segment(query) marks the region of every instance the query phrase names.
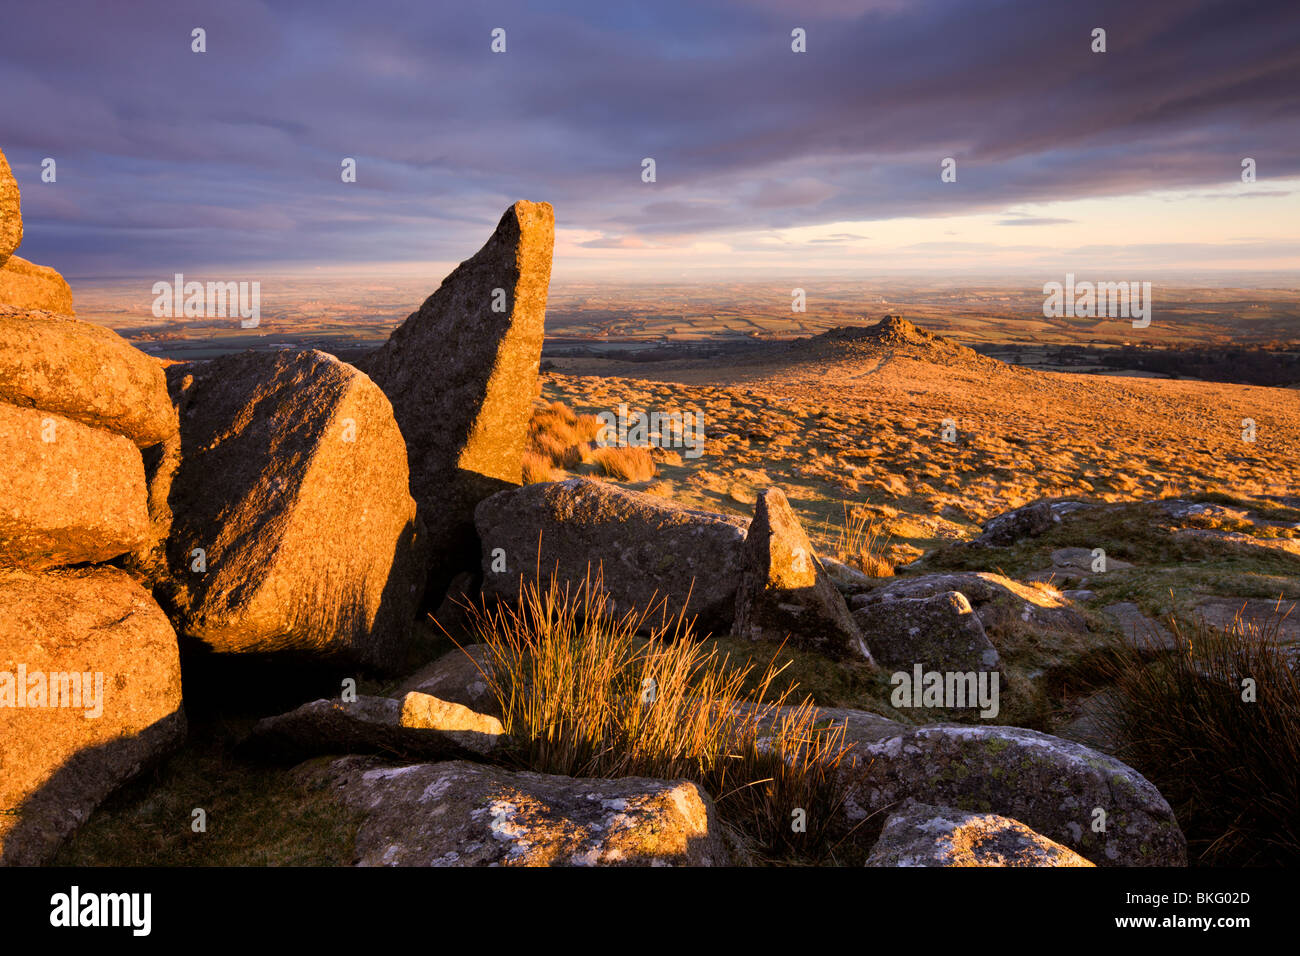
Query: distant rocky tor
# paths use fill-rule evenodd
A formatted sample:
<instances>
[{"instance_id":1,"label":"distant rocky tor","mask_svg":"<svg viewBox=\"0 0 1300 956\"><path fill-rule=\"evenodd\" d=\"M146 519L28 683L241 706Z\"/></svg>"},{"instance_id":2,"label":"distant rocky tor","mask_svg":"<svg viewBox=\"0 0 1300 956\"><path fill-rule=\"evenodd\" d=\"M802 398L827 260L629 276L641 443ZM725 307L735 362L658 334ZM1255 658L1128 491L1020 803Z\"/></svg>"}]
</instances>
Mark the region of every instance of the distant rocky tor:
<instances>
[{"instance_id":1,"label":"distant rocky tor","mask_svg":"<svg viewBox=\"0 0 1300 956\"><path fill-rule=\"evenodd\" d=\"M433 557L433 589L444 588L452 573L475 566L477 551L473 525L475 504L495 492L521 483L523 447L539 370L554 237L554 214L550 204L519 201L506 211L490 239L475 255L458 266L416 312L394 331L386 344L356 363L388 396L408 449L411 490L428 531Z\"/></svg>"}]
</instances>

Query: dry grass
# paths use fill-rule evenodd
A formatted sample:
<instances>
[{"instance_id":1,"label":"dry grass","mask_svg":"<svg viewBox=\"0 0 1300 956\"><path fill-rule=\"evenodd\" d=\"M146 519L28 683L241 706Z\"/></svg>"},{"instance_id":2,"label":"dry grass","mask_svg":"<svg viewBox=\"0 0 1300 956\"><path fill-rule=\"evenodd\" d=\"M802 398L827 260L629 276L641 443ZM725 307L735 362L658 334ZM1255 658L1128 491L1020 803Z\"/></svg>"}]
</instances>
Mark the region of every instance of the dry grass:
<instances>
[{"instance_id":1,"label":"dry grass","mask_svg":"<svg viewBox=\"0 0 1300 956\"><path fill-rule=\"evenodd\" d=\"M533 469L536 474L543 473L536 459L544 459L552 469L571 470L591 459L591 442L597 439L604 426L595 415L578 415L562 402L555 401L535 410L530 421L527 446L525 453L525 467L527 476L529 454L534 457ZM537 478L543 481L553 478Z\"/></svg>"},{"instance_id":2,"label":"dry grass","mask_svg":"<svg viewBox=\"0 0 1300 956\"><path fill-rule=\"evenodd\" d=\"M646 481L654 477L657 471L650 449L646 447L616 446L597 448L591 456L602 474L620 481L631 482Z\"/></svg>"},{"instance_id":3,"label":"dry grass","mask_svg":"<svg viewBox=\"0 0 1300 956\"><path fill-rule=\"evenodd\" d=\"M523 484L546 482L555 480L556 476L551 459L533 450L525 450L522 457Z\"/></svg>"},{"instance_id":4,"label":"dry grass","mask_svg":"<svg viewBox=\"0 0 1300 956\"><path fill-rule=\"evenodd\" d=\"M842 502L843 515L839 526L830 528L830 536L834 542L832 550L837 560L872 577L883 577L894 576L894 566L887 556L891 537L885 530L881 521L866 509L851 507L848 502Z\"/></svg>"},{"instance_id":5,"label":"dry grass","mask_svg":"<svg viewBox=\"0 0 1300 956\"><path fill-rule=\"evenodd\" d=\"M1222 866L1293 865L1300 861L1300 775L1300 683L1277 637L1283 614L1263 629L1239 619L1223 631L1200 622L1186 635L1172 622L1182 650L1165 661L1144 662L1136 650L1121 657L1109 672L1116 690L1100 717L1103 726L1121 746L1120 755L1148 777L1170 802L1188 839L1191 856L1203 864ZM1244 700L1243 680L1254 680L1255 700Z\"/></svg>"},{"instance_id":6,"label":"dry grass","mask_svg":"<svg viewBox=\"0 0 1300 956\"><path fill-rule=\"evenodd\" d=\"M683 612L671 619L661 608L657 625L650 611L617 615L610 607L598 574L573 591L551 579L548 586L522 582L517 604L469 607L470 631L489 648L484 677L501 704L506 729L515 741L515 758L530 770L574 776L683 778L695 781L713 796L720 815L759 858L821 862L834 850L831 841L846 795L836 769L847 752L842 728L818 729L811 700L786 708L792 687L763 703L779 670L771 663L758 681L757 704L741 696L753 667L733 668L728 657L697 642ZM792 828L795 809L807 809L807 831Z\"/></svg>"}]
</instances>

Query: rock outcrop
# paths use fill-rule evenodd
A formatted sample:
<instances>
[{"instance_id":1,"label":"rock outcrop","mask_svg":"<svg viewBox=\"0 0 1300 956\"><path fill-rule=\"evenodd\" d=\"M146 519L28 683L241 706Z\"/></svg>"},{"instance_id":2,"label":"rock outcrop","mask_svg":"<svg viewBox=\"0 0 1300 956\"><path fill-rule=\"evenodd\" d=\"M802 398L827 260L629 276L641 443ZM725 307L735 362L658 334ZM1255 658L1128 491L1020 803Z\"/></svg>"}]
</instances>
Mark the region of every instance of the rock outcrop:
<instances>
[{"instance_id":1,"label":"rock outcrop","mask_svg":"<svg viewBox=\"0 0 1300 956\"><path fill-rule=\"evenodd\" d=\"M862 820L868 813L912 799L975 812L1005 815L1068 847L1099 866L1186 866L1186 841L1165 798L1140 773L1118 760L1067 740L1016 727L932 725L856 746L844 771L858 787L846 810L850 821Z\"/></svg>"},{"instance_id":2,"label":"rock outcrop","mask_svg":"<svg viewBox=\"0 0 1300 956\"><path fill-rule=\"evenodd\" d=\"M178 650L173 628L149 594L122 572L109 567L42 572L0 571L0 810L0 862L25 866L47 862L61 843L114 788L178 744L185 732Z\"/></svg>"},{"instance_id":3,"label":"rock outcrop","mask_svg":"<svg viewBox=\"0 0 1300 956\"><path fill-rule=\"evenodd\" d=\"M400 699L360 696L351 701L321 699L305 704L291 712L258 721L245 745L248 752L269 756L298 759L321 754L380 753L427 759L445 759L483 755L498 747L505 732L498 718L477 713L462 705L419 692L409 692Z\"/></svg>"},{"instance_id":4,"label":"rock outcrop","mask_svg":"<svg viewBox=\"0 0 1300 956\"><path fill-rule=\"evenodd\" d=\"M462 761L392 767L372 758L349 757L334 762L324 772L324 780L341 803L364 814L356 839L357 866L715 866L729 863L712 800L696 785L687 781L666 781L640 778L590 779L511 771Z\"/></svg>"},{"instance_id":5,"label":"rock outcrop","mask_svg":"<svg viewBox=\"0 0 1300 956\"><path fill-rule=\"evenodd\" d=\"M838 590L820 561L782 491L770 487L759 496L744 546L744 566L736 599L734 633L751 640L784 641L840 659L853 657L873 659Z\"/></svg>"},{"instance_id":6,"label":"rock outcrop","mask_svg":"<svg viewBox=\"0 0 1300 956\"><path fill-rule=\"evenodd\" d=\"M671 617L685 606L688 616L698 615L702 628L730 629L742 567L745 524L742 519L684 508L659 497L624 489L606 482L577 478L559 482L534 484L492 495L478 506L475 517L482 544L483 594L511 600L518 596L521 580L532 582L539 574L544 588L554 572L561 587L567 584L575 593L590 572L592 580L602 571L603 586L618 612L656 607L662 600Z\"/></svg>"},{"instance_id":7,"label":"rock outcrop","mask_svg":"<svg viewBox=\"0 0 1300 956\"><path fill-rule=\"evenodd\" d=\"M171 574L167 587L181 630L220 653L284 652L357 662L386 671L402 665L424 571L424 544L408 488L405 447L385 395L363 374L323 352L283 350L227 356L198 367L172 366L167 370L181 418L181 447L167 497L173 516L166 551Z\"/></svg>"},{"instance_id":8,"label":"rock outcrop","mask_svg":"<svg viewBox=\"0 0 1300 956\"><path fill-rule=\"evenodd\" d=\"M0 307L0 402L50 411L90 426L123 435L142 448L164 442L178 431L177 414L170 400L162 366L109 329L70 317Z\"/></svg>"},{"instance_id":9,"label":"rock outcrop","mask_svg":"<svg viewBox=\"0 0 1300 956\"><path fill-rule=\"evenodd\" d=\"M999 654L989 639L980 620L963 594L950 591L923 598L899 598L871 603L858 610L853 616L877 662L883 667L909 669L920 663L927 670L971 672L1000 670Z\"/></svg>"},{"instance_id":10,"label":"rock outcrop","mask_svg":"<svg viewBox=\"0 0 1300 956\"><path fill-rule=\"evenodd\" d=\"M1070 849L1035 832L1018 821L994 814L980 814L912 802L888 819L866 865L873 867L1091 867L1095 865Z\"/></svg>"},{"instance_id":11,"label":"rock outcrop","mask_svg":"<svg viewBox=\"0 0 1300 956\"><path fill-rule=\"evenodd\" d=\"M403 680L393 696L399 698L413 691L434 696L444 700L461 704L476 712L502 718L500 703L486 680L492 666L488 646L484 644L474 644L448 652Z\"/></svg>"},{"instance_id":12,"label":"rock outcrop","mask_svg":"<svg viewBox=\"0 0 1300 956\"><path fill-rule=\"evenodd\" d=\"M23 226L21 214L21 199L19 187L4 154L0 150L0 269L4 266L14 251L21 243L23 235Z\"/></svg>"},{"instance_id":13,"label":"rock outcrop","mask_svg":"<svg viewBox=\"0 0 1300 956\"><path fill-rule=\"evenodd\" d=\"M133 550L145 542L149 527L143 463L137 447L125 437L81 424L54 413L0 403L0 480L5 488L0 499L0 565L40 569L86 562L102 562Z\"/></svg>"},{"instance_id":14,"label":"rock outcrop","mask_svg":"<svg viewBox=\"0 0 1300 956\"><path fill-rule=\"evenodd\" d=\"M11 255L0 269L0 304L24 310L40 310L72 316L74 310L73 300L70 287L64 278L53 268L32 263L16 255Z\"/></svg>"},{"instance_id":15,"label":"rock outcrop","mask_svg":"<svg viewBox=\"0 0 1300 956\"><path fill-rule=\"evenodd\" d=\"M431 581L439 591L456 571L472 567L478 557L473 524L474 506L490 494L521 482L522 457L539 368L554 235L554 214L550 204L519 201L506 211L491 238L473 257L459 265L413 315L394 331L386 344L357 363L389 397L408 450L412 492L428 529L435 561Z\"/></svg>"}]
</instances>

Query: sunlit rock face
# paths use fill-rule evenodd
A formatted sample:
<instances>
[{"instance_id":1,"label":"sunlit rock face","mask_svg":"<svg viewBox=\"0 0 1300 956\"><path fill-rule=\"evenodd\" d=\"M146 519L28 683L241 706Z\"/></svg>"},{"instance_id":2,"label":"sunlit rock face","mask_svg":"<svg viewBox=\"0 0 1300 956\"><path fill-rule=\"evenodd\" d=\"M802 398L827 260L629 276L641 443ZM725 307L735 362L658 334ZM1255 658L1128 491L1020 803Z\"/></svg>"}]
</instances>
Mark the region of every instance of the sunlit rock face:
<instances>
[{"instance_id":1,"label":"sunlit rock face","mask_svg":"<svg viewBox=\"0 0 1300 956\"><path fill-rule=\"evenodd\" d=\"M759 496L744 548L744 567L736 601L734 628L736 634L754 640L783 641L789 638L794 644L838 658L858 657L871 661L871 654L839 593L818 559L809 540L782 491L770 487Z\"/></svg>"},{"instance_id":2,"label":"sunlit rock face","mask_svg":"<svg viewBox=\"0 0 1300 956\"><path fill-rule=\"evenodd\" d=\"M180 743L185 731L177 638L166 616L145 590L116 568L83 568L44 572L0 571L0 810L0 863L24 865L47 863L62 842L113 789Z\"/></svg>"},{"instance_id":3,"label":"sunlit rock face","mask_svg":"<svg viewBox=\"0 0 1300 956\"><path fill-rule=\"evenodd\" d=\"M523 452L540 361L554 237L554 214L550 204L519 201L506 210L490 240L472 257L459 265L383 346L357 363L388 395L408 449L412 491L429 532L434 563L432 580L439 589L456 570L473 567L477 556L473 525L473 507L491 493L521 482Z\"/></svg>"},{"instance_id":4,"label":"sunlit rock face","mask_svg":"<svg viewBox=\"0 0 1300 956\"><path fill-rule=\"evenodd\" d=\"M342 759L315 773L330 787L336 799L362 816L356 839L357 866L715 866L729 863L712 800L695 783L642 778L596 779L518 772L462 761L392 766L374 757Z\"/></svg>"},{"instance_id":5,"label":"sunlit rock face","mask_svg":"<svg viewBox=\"0 0 1300 956\"><path fill-rule=\"evenodd\" d=\"M4 154L0 150L0 267L4 266L14 251L21 243L23 235L23 227L20 204L21 200L19 188Z\"/></svg>"},{"instance_id":6,"label":"sunlit rock face","mask_svg":"<svg viewBox=\"0 0 1300 956\"><path fill-rule=\"evenodd\" d=\"M172 513L166 551L170 574L165 586L182 631L221 653L281 652L352 661L387 671L402 665L423 578L424 545L409 492L405 447L386 397L365 375L323 352L284 350L228 356L193 368L171 366L169 375L180 412L180 451L171 461L172 474L158 477Z\"/></svg>"}]
</instances>

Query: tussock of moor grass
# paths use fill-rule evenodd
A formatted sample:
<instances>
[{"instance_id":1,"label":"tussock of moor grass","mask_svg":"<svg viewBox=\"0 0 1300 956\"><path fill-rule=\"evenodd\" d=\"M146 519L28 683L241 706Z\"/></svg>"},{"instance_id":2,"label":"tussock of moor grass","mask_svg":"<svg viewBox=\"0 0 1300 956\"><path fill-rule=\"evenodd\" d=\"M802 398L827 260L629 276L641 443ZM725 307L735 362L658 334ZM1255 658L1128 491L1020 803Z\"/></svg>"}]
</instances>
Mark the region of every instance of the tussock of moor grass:
<instances>
[{"instance_id":1,"label":"tussock of moor grass","mask_svg":"<svg viewBox=\"0 0 1300 956\"><path fill-rule=\"evenodd\" d=\"M603 474L621 481L634 482L646 481L654 477L657 471L653 457L649 448L640 446L609 446L595 449L591 457Z\"/></svg>"},{"instance_id":2,"label":"tussock of moor grass","mask_svg":"<svg viewBox=\"0 0 1300 956\"><path fill-rule=\"evenodd\" d=\"M469 606L470 632L489 647L484 677L500 702L517 761L533 771L579 776L691 779L713 796L720 816L760 859L814 862L828 858L846 794L836 770L848 751L842 727L819 730L811 700L786 708L792 687L764 702L779 669L769 663L754 703L740 696L753 665L737 668L714 648L706 651L695 639L684 611L670 619L661 601L657 624L651 610L614 614L598 571L576 586L522 582L517 604ZM790 825L796 808L807 810L807 832L795 833Z\"/></svg>"},{"instance_id":3,"label":"tussock of moor grass","mask_svg":"<svg viewBox=\"0 0 1300 956\"><path fill-rule=\"evenodd\" d=\"M1181 650L1163 660L1144 662L1135 649L1121 656L1108 670L1116 691L1100 716L1102 725L1121 744L1121 756L1151 780L1169 801L1188 840L1191 857L1203 864L1220 866L1295 865L1300 859L1300 682L1278 637L1284 610L1265 628L1239 619L1222 631L1200 621L1186 634L1172 621ZM1244 678L1255 680L1256 701L1242 701Z\"/></svg>"},{"instance_id":4,"label":"tussock of moor grass","mask_svg":"<svg viewBox=\"0 0 1300 956\"><path fill-rule=\"evenodd\" d=\"M862 572L871 577L888 577L894 574L893 564L887 558L889 537L878 520L869 512L861 508L853 508L847 501L842 503L843 515L839 526L829 528L834 541L832 552L839 561Z\"/></svg>"},{"instance_id":5,"label":"tussock of moor grass","mask_svg":"<svg viewBox=\"0 0 1300 956\"><path fill-rule=\"evenodd\" d=\"M563 403L556 401L534 411L530 421L526 453L546 460L550 468L569 470L590 459L590 442L596 439L604 426L595 415L577 415ZM535 473L540 473L540 465L535 465Z\"/></svg>"}]
</instances>

